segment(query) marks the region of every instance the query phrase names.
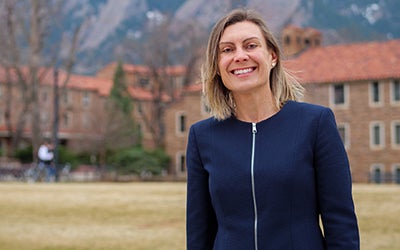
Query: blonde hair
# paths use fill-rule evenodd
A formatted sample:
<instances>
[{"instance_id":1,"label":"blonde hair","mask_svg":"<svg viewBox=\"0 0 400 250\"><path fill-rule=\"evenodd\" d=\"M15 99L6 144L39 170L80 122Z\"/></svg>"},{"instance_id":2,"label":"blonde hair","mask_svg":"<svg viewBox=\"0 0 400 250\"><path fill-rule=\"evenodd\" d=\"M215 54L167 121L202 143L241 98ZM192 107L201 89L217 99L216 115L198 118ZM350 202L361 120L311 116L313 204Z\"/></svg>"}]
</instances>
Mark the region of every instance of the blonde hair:
<instances>
[{"instance_id":1,"label":"blonde hair","mask_svg":"<svg viewBox=\"0 0 400 250\"><path fill-rule=\"evenodd\" d=\"M239 22L248 21L257 25L260 29L266 41L267 47L273 51L277 56L276 66L271 69L270 78L270 84L271 90L275 99L276 106L280 109L288 100L300 100L303 96L304 89L291 73L281 65L281 52L276 40L260 15L253 10L237 9L232 11L217 22L211 32L208 42L205 61L202 68L202 72L203 92L205 96L205 100L210 109L211 113L216 119L221 120L231 117L235 112L235 103L229 90L224 85L218 71L218 63L219 57L218 46L222 35L225 29L229 26Z\"/></svg>"}]
</instances>

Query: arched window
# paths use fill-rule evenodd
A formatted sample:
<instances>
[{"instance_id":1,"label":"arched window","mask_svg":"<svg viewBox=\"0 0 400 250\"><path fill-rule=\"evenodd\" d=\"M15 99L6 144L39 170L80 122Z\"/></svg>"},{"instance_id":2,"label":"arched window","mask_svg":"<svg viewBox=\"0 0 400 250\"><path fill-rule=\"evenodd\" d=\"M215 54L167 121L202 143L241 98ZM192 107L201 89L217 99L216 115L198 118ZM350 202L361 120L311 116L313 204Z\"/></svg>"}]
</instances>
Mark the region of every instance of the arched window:
<instances>
[{"instance_id":1,"label":"arched window","mask_svg":"<svg viewBox=\"0 0 400 250\"><path fill-rule=\"evenodd\" d=\"M392 179L393 177L393 182L397 184L400 184L400 164L395 164L393 167L392 174L393 174Z\"/></svg>"},{"instance_id":2,"label":"arched window","mask_svg":"<svg viewBox=\"0 0 400 250\"><path fill-rule=\"evenodd\" d=\"M176 155L176 170L178 174L182 174L186 173L186 157L185 152L177 152Z\"/></svg>"},{"instance_id":3,"label":"arched window","mask_svg":"<svg viewBox=\"0 0 400 250\"><path fill-rule=\"evenodd\" d=\"M371 182L379 184L384 182L384 166L381 164L375 164L371 166L370 179Z\"/></svg>"}]
</instances>

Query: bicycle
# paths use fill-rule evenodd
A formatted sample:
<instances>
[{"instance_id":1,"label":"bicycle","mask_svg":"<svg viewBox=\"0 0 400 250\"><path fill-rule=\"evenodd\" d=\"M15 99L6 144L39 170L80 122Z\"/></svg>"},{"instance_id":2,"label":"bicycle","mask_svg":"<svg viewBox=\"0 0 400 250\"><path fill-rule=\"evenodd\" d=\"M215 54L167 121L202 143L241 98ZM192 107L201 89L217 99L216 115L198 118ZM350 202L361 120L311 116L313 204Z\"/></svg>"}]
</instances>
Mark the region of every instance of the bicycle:
<instances>
[{"instance_id":1,"label":"bicycle","mask_svg":"<svg viewBox=\"0 0 400 250\"><path fill-rule=\"evenodd\" d=\"M46 180L47 173L45 164L37 163L32 163L30 168L27 169L24 173L24 179L28 182L32 183Z\"/></svg>"}]
</instances>

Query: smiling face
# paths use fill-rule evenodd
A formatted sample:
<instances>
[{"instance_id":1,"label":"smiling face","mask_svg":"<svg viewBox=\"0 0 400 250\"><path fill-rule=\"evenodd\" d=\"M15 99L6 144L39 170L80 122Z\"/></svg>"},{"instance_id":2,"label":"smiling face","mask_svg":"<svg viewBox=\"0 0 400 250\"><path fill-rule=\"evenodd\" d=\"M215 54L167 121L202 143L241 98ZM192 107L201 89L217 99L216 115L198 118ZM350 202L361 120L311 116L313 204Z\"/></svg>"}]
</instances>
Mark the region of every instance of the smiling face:
<instances>
[{"instance_id":1,"label":"smiling face","mask_svg":"<svg viewBox=\"0 0 400 250\"><path fill-rule=\"evenodd\" d=\"M218 67L221 78L226 88L230 90L233 94L246 93L256 91L262 93L266 91L270 91L269 82L269 75L271 69L276 62L277 57L273 51L269 49L259 27L255 24L248 21L244 21L233 24L227 27L224 31L221 37L218 48Z\"/></svg>"}]
</instances>

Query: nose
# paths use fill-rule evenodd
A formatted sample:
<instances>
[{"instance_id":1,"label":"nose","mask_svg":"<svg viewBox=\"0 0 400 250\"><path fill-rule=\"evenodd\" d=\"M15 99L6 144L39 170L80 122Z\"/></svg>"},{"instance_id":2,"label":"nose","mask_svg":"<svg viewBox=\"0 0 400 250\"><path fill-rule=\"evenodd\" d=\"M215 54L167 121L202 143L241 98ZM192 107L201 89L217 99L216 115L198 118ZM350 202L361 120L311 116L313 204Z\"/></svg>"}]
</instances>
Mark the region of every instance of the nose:
<instances>
[{"instance_id":1,"label":"nose","mask_svg":"<svg viewBox=\"0 0 400 250\"><path fill-rule=\"evenodd\" d=\"M236 50L236 52L234 56L234 61L236 62L247 61L249 57L248 56L246 52L246 51L241 48L240 48Z\"/></svg>"}]
</instances>

